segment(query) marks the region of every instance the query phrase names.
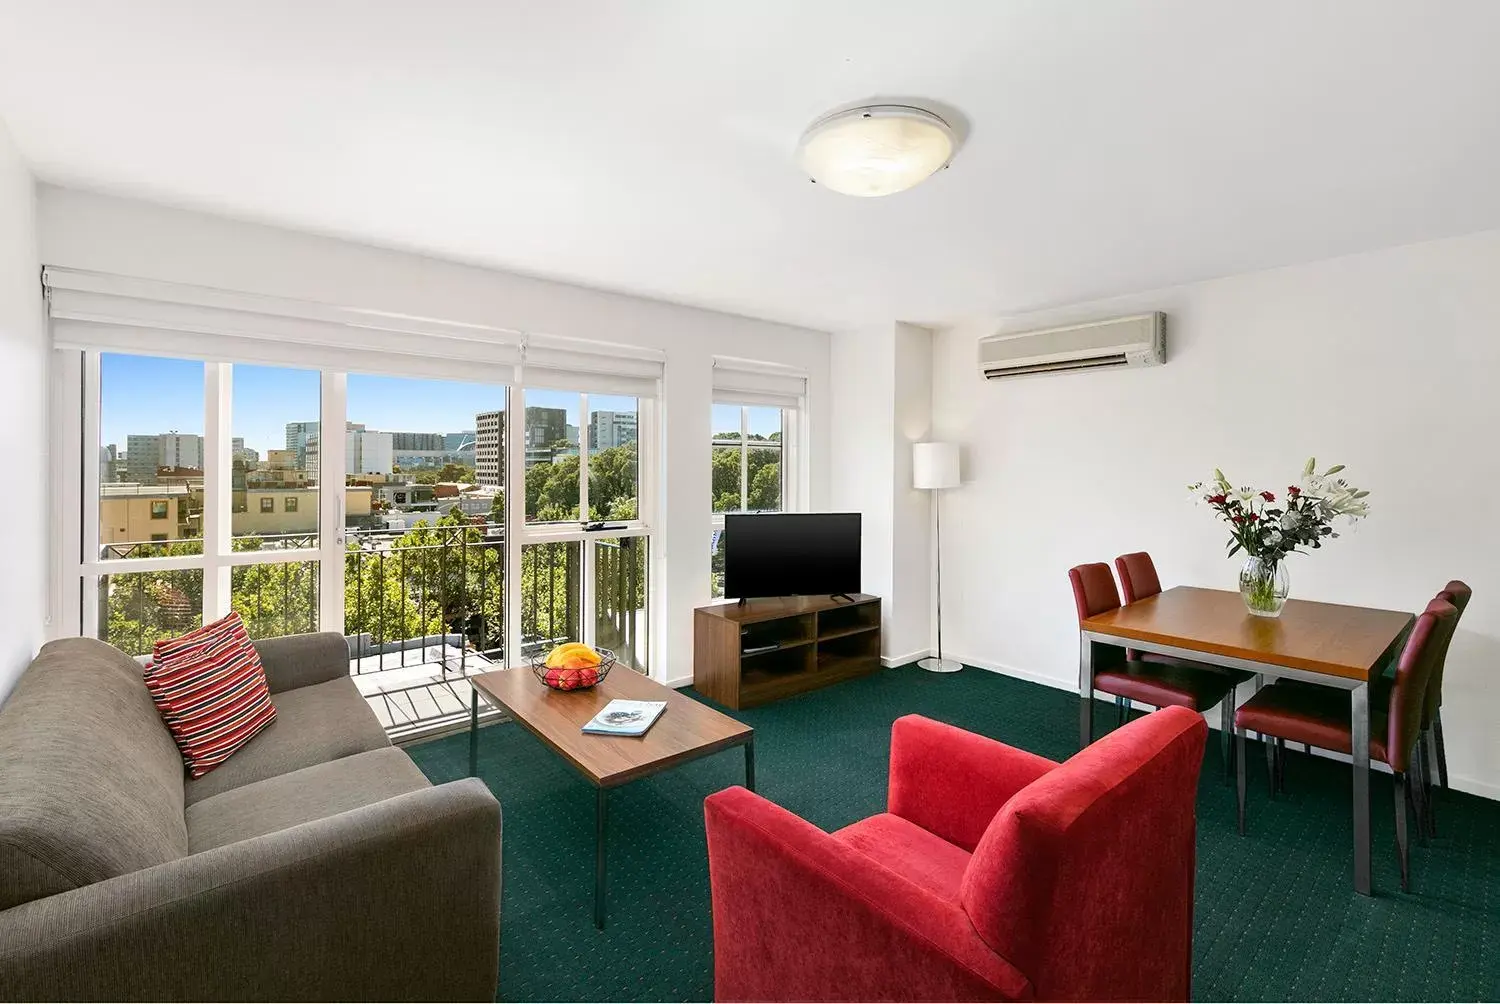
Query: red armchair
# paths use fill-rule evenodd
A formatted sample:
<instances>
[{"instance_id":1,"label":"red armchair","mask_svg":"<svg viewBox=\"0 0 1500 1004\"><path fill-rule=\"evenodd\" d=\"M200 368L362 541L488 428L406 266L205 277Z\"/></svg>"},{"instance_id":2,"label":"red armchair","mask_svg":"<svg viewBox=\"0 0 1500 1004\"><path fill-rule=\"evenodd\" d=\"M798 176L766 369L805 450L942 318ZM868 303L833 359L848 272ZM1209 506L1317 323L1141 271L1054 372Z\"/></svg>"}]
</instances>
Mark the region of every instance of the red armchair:
<instances>
[{"instance_id":1,"label":"red armchair","mask_svg":"<svg viewBox=\"0 0 1500 1004\"><path fill-rule=\"evenodd\" d=\"M887 811L829 834L739 786L714 794L705 801L715 946L715 994L717 1001L948 1000L1186 1000L1190 991L1196 792L1207 728L1201 716L1182 708L1166 708L1113 732L1061 764L919 716L904 716L893 725Z\"/></svg>"}]
</instances>

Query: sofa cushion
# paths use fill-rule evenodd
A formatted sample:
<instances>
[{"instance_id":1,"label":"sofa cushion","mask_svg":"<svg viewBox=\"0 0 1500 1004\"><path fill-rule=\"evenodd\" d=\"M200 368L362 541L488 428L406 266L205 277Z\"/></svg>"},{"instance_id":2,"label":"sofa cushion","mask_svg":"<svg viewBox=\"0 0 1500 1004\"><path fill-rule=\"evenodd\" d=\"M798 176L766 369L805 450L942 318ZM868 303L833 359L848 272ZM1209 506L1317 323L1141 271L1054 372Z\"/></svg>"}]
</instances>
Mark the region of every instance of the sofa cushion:
<instances>
[{"instance_id":1,"label":"sofa cushion","mask_svg":"<svg viewBox=\"0 0 1500 1004\"><path fill-rule=\"evenodd\" d=\"M187 854L182 760L143 683L139 665L120 651L94 639L72 638L47 643L21 677L0 712L0 909L166 862Z\"/></svg>"},{"instance_id":2,"label":"sofa cushion","mask_svg":"<svg viewBox=\"0 0 1500 1004\"><path fill-rule=\"evenodd\" d=\"M396 748L385 748L326 762L249 784L196 802L185 810L191 852L196 853L327 817L432 786L406 753Z\"/></svg>"},{"instance_id":3,"label":"sofa cushion","mask_svg":"<svg viewBox=\"0 0 1500 1004\"><path fill-rule=\"evenodd\" d=\"M327 761L390 746L383 729L349 676L323 683L280 692L276 694L277 719L213 772L186 783L186 803L190 805L209 797L246 785Z\"/></svg>"},{"instance_id":4,"label":"sofa cushion","mask_svg":"<svg viewBox=\"0 0 1500 1004\"><path fill-rule=\"evenodd\" d=\"M971 857L967 851L896 815L882 812L834 832L832 836L946 901L957 903L963 877Z\"/></svg>"},{"instance_id":5,"label":"sofa cushion","mask_svg":"<svg viewBox=\"0 0 1500 1004\"><path fill-rule=\"evenodd\" d=\"M144 681L164 721L182 753L189 775L198 779L216 768L276 719L257 649L252 645L240 614L232 610L228 615L180 637L155 642L151 663L144 669Z\"/></svg>"}]
</instances>

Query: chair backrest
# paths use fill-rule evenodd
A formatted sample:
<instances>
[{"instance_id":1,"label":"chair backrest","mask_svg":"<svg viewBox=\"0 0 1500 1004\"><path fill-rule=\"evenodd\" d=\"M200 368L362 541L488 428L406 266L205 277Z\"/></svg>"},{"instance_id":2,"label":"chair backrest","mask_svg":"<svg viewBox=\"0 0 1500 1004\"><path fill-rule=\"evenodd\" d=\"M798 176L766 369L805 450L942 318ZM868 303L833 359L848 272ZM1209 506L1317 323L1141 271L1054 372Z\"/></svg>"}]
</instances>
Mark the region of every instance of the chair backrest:
<instances>
[{"instance_id":1,"label":"chair backrest","mask_svg":"<svg viewBox=\"0 0 1500 1004\"><path fill-rule=\"evenodd\" d=\"M1387 727L1387 758L1392 770L1403 772L1409 770L1411 753L1422 727L1429 685L1457 621L1457 607L1443 599L1435 597L1415 622L1398 661L1394 684L1391 691Z\"/></svg>"},{"instance_id":2,"label":"chair backrest","mask_svg":"<svg viewBox=\"0 0 1500 1004\"><path fill-rule=\"evenodd\" d=\"M1459 580L1452 580L1438 593L1436 598L1445 600L1454 606L1457 612L1452 629L1444 641L1438 656L1435 670L1430 677L1423 710L1422 729L1429 727L1437 716L1442 703L1442 686L1449 644L1472 595L1472 589L1465 583Z\"/></svg>"},{"instance_id":3,"label":"chair backrest","mask_svg":"<svg viewBox=\"0 0 1500 1004\"><path fill-rule=\"evenodd\" d=\"M1115 559L1115 566L1124 600L1128 604L1160 593L1162 589L1153 561L1147 552L1134 552L1120 556Z\"/></svg>"},{"instance_id":4,"label":"chair backrest","mask_svg":"<svg viewBox=\"0 0 1500 1004\"><path fill-rule=\"evenodd\" d=\"M1119 595L1109 568L1105 563L1099 562L1076 566L1068 571L1079 621L1121 606Z\"/></svg>"},{"instance_id":5,"label":"chair backrest","mask_svg":"<svg viewBox=\"0 0 1500 1004\"><path fill-rule=\"evenodd\" d=\"M1141 718L1104 737L1014 795L994 818L974 851L961 885L961 902L980 938L1029 977L1039 1000L1187 1000L1190 984L1195 848L1195 801L1208 727L1200 714L1171 706Z\"/></svg>"}]
</instances>

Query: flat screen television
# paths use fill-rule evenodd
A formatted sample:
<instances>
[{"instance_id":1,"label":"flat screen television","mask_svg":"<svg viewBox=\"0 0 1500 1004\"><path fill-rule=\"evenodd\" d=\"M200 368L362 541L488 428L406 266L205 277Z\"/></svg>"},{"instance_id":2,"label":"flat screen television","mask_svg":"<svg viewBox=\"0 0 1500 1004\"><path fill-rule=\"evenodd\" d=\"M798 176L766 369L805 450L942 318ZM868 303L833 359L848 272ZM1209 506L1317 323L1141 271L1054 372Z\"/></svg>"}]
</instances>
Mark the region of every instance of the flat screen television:
<instances>
[{"instance_id":1,"label":"flat screen television","mask_svg":"<svg viewBox=\"0 0 1500 1004\"><path fill-rule=\"evenodd\" d=\"M766 513L762 514L726 514L722 547L724 552L724 594L726 598L852 594L860 590L861 558L861 517L859 513Z\"/></svg>"}]
</instances>

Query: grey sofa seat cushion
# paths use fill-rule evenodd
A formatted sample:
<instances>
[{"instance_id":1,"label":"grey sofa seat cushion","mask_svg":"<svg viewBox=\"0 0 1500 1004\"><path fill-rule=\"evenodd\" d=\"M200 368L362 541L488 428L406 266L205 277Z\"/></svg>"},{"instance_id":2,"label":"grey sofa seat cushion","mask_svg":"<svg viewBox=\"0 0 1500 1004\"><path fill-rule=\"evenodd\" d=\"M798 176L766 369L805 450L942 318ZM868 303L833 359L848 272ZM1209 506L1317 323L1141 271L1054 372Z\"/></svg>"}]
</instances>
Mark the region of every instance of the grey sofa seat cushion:
<instances>
[{"instance_id":1,"label":"grey sofa seat cushion","mask_svg":"<svg viewBox=\"0 0 1500 1004\"><path fill-rule=\"evenodd\" d=\"M188 806L223 792L331 760L391 746L383 729L350 678L346 676L328 682L279 692L272 696L277 712L276 720L216 769L205 776L187 781L185 797Z\"/></svg>"},{"instance_id":2,"label":"grey sofa seat cushion","mask_svg":"<svg viewBox=\"0 0 1500 1004\"><path fill-rule=\"evenodd\" d=\"M189 851L184 816L184 768L182 758L146 690L139 665L118 650L94 639L72 638L47 643L25 672L0 710L0 910L179 858Z\"/></svg>"},{"instance_id":3,"label":"grey sofa seat cushion","mask_svg":"<svg viewBox=\"0 0 1500 1004\"><path fill-rule=\"evenodd\" d=\"M432 786L406 753L392 747L341 758L249 784L196 802L185 810L191 851L196 853L327 817Z\"/></svg>"}]
</instances>

